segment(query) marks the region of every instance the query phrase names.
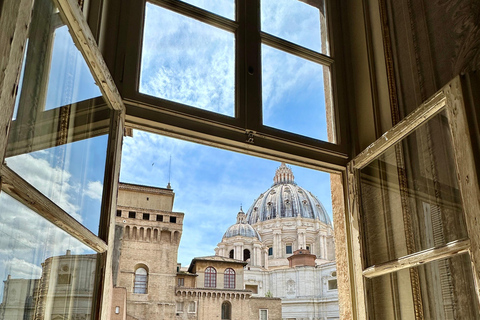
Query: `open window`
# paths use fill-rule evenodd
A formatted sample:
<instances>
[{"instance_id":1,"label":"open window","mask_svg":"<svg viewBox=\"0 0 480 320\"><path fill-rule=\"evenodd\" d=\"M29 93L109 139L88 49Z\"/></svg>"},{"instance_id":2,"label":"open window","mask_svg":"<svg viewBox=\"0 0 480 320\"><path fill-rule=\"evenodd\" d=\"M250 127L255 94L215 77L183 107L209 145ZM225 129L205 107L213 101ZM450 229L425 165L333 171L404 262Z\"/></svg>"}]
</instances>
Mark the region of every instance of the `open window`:
<instances>
[{"instance_id":1,"label":"open window","mask_svg":"<svg viewBox=\"0 0 480 320\"><path fill-rule=\"evenodd\" d=\"M478 281L478 270L480 266L479 237L479 227L476 221L480 208L478 200L480 196L466 109L463 99L461 79L457 78L418 108L350 162L348 175L351 217L350 230L354 240L352 247L354 253L353 262L359 318L380 319L420 318L452 318L479 319L479 293L475 285Z\"/></svg>"}]
</instances>

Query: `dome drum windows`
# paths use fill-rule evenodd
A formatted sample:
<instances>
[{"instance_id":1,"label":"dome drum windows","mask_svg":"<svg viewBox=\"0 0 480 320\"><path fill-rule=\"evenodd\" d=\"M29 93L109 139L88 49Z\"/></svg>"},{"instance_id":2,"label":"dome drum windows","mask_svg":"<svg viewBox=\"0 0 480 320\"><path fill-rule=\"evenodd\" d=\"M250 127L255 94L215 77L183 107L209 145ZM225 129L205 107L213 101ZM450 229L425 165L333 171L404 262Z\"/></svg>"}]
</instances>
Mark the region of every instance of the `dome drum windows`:
<instances>
[{"instance_id":1,"label":"dome drum windows","mask_svg":"<svg viewBox=\"0 0 480 320\"><path fill-rule=\"evenodd\" d=\"M244 249L243 254L243 261L246 261L250 259L251 255L250 250L246 249Z\"/></svg>"}]
</instances>

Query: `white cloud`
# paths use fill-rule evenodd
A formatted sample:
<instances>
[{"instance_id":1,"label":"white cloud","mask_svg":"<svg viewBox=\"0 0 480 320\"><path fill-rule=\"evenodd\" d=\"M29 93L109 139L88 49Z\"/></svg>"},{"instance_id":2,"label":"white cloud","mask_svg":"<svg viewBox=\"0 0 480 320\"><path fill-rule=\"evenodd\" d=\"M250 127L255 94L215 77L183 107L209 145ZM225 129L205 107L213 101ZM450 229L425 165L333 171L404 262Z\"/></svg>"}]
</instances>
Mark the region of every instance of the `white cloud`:
<instances>
[{"instance_id":1,"label":"white cloud","mask_svg":"<svg viewBox=\"0 0 480 320\"><path fill-rule=\"evenodd\" d=\"M2 192L0 198L0 280L5 280L9 274L12 278L39 279L41 272L41 264L48 258L53 256L64 255L68 249L73 254L87 254L92 253L92 250L49 222L9 196ZM0 300L3 293L3 287L0 290Z\"/></svg>"},{"instance_id":2,"label":"white cloud","mask_svg":"<svg viewBox=\"0 0 480 320\"><path fill-rule=\"evenodd\" d=\"M235 42L233 34L172 12L148 3L147 10L142 56L140 92L196 107L232 116L234 115L235 47Z\"/></svg>"},{"instance_id":3,"label":"white cloud","mask_svg":"<svg viewBox=\"0 0 480 320\"><path fill-rule=\"evenodd\" d=\"M100 200L102 199L103 189L103 184L99 181L89 181L87 185L87 189L84 191L85 195L91 198L96 200Z\"/></svg>"},{"instance_id":4,"label":"white cloud","mask_svg":"<svg viewBox=\"0 0 480 320\"><path fill-rule=\"evenodd\" d=\"M15 157L6 159L7 165L21 176L42 193L77 220L81 222L82 218L79 212L79 206L74 204L72 195L78 188L70 183L71 176L70 172L59 167L52 167L50 163L46 159L33 157L31 154L23 154Z\"/></svg>"},{"instance_id":5,"label":"white cloud","mask_svg":"<svg viewBox=\"0 0 480 320\"><path fill-rule=\"evenodd\" d=\"M13 278L18 279L40 279L42 272L42 267L37 265L21 259L13 258L12 260L2 261L6 270L8 270L8 274Z\"/></svg>"},{"instance_id":6,"label":"white cloud","mask_svg":"<svg viewBox=\"0 0 480 320\"><path fill-rule=\"evenodd\" d=\"M236 215L242 203L244 212L246 212L255 199L273 183L273 176L280 163L217 149L179 140L135 130L132 138L124 138L120 181L162 187L167 185L169 173L169 159L172 155L171 183L175 193L174 210L185 213L182 238L177 259L184 265L188 264L193 257L200 256L213 255L215 246L219 243L226 229L236 221ZM329 212L331 212L330 185L328 174L295 167L294 172L297 182L303 187L317 195Z\"/></svg>"}]
</instances>

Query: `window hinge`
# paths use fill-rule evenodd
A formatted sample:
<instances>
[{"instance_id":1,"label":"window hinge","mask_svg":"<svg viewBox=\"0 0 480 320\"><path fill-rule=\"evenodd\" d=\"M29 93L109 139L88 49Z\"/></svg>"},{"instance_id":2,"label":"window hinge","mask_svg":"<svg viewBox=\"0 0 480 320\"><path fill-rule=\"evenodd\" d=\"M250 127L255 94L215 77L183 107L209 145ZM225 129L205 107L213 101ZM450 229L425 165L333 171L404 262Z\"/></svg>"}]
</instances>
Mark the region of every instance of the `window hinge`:
<instances>
[{"instance_id":1,"label":"window hinge","mask_svg":"<svg viewBox=\"0 0 480 320\"><path fill-rule=\"evenodd\" d=\"M245 133L247 136L246 142L249 143L254 144L255 142L254 140L255 136L255 132L253 131L248 131L248 129Z\"/></svg>"}]
</instances>

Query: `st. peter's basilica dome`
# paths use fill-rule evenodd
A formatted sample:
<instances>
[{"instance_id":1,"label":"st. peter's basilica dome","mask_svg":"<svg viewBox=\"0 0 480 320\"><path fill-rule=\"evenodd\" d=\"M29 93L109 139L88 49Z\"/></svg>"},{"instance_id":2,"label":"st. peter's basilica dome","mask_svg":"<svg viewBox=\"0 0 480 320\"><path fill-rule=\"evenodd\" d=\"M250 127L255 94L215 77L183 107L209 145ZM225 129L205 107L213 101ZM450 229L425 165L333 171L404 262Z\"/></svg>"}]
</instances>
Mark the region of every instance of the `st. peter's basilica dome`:
<instances>
[{"instance_id":1,"label":"st. peter's basilica dome","mask_svg":"<svg viewBox=\"0 0 480 320\"><path fill-rule=\"evenodd\" d=\"M246 218L248 223L253 225L255 223L277 218L299 217L304 218L315 219L327 224L331 225L330 219L325 209L319 200L309 191L297 185L294 181L294 177L291 169L283 163L276 171L274 179L274 184L257 198L247 212Z\"/></svg>"}]
</instances>

